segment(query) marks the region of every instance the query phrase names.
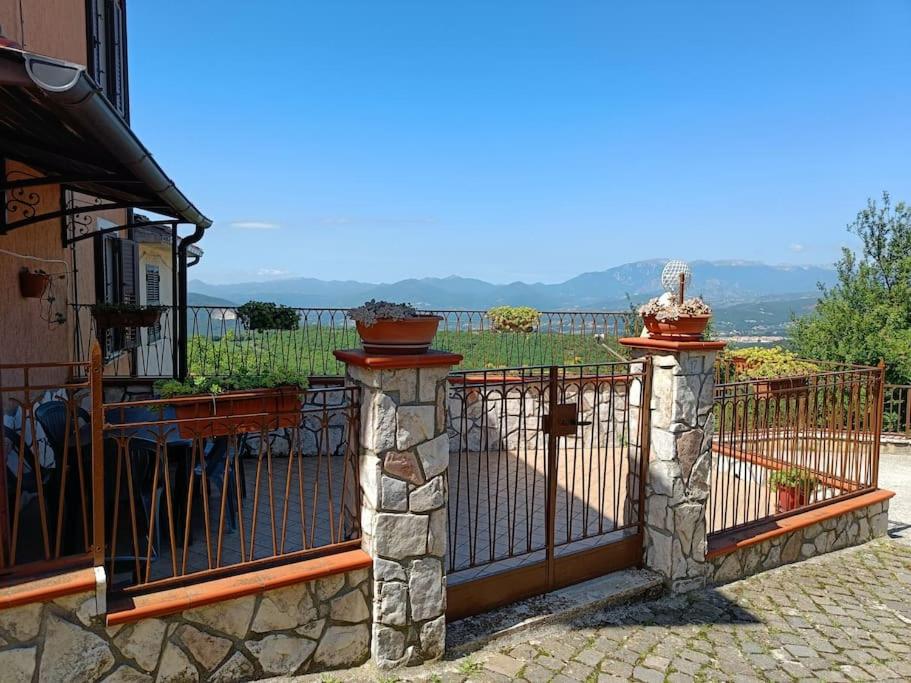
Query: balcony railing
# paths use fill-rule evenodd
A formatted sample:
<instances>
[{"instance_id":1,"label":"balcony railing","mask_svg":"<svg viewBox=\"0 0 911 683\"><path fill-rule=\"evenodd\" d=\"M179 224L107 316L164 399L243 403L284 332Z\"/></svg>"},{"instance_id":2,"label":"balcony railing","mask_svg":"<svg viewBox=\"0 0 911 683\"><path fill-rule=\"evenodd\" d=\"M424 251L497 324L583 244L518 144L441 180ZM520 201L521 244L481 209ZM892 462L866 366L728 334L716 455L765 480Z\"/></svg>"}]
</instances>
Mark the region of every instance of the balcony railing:
<instances>
[{"instance_id":1,"label":"balcony railing","mask_svg":"<svg viewBox=\"0 0 911 683\"><path fill-rule=\"evenodd\" d=\"M255 390L211 396L103 403L101 348L95 343L89 363L0 366L0 393L6 413L0 473L0 571L34 576L71 562L106 567L112 589L130 593L359 547L358 451L360 390L346 386L316 387L305 390Z\"/></svg>"},{"instance_id":2,"label":"balcony railing","mask_svg":"<svg viewBox=\"0 0 911 683\"><path fill-rule=\"evenodd\" d=\"M263 371L286 368L298 374L321 376L340 376L345 370L332 354L335 349L357 347L359 343L356 331L343 308L297 308L298 324L293 330L250 331L243 326L234 307L191 306L187 308L188 364L191 373L220 376L243 370ZM615 343L619 337L638 334L640 323L638 316L628 311L548 311L542 313L537 328L531 332L497 332L484 310L436 310L443 318L433 347L464 355L462 369L587 363L616 361L623 350ZM135 331L122 351L120 362L107 367L106 376L171 377L176 363L176 318L172 308L163 313L158 327ZM87 359L88 350L95 333L88 305L77 305L74 309L79 324L74 344L78 359Z\"/></svg>"}]
</instances>

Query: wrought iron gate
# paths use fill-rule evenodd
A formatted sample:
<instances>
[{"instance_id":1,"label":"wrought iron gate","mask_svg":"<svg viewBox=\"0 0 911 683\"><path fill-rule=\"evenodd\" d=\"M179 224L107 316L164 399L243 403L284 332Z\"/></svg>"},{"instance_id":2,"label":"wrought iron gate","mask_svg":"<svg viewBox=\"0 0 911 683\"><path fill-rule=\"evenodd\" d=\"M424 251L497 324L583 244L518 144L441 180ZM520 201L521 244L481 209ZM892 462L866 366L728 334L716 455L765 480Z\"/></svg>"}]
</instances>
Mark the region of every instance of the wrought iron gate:
<instances>
[{"instance_id":1,"label":"wrought iron gate","mask_svg":"<svg viewBox=\"0 0 911 683\"><path fill-rule=\"evenodd\" d=\"M450 464L449 477L448 618L453 619L642 563L642 502L648 457L649 411L640 408L649 405L650 359L634 362L519 368L461 372L450 375Z\"/></svg>"}]
</instances>

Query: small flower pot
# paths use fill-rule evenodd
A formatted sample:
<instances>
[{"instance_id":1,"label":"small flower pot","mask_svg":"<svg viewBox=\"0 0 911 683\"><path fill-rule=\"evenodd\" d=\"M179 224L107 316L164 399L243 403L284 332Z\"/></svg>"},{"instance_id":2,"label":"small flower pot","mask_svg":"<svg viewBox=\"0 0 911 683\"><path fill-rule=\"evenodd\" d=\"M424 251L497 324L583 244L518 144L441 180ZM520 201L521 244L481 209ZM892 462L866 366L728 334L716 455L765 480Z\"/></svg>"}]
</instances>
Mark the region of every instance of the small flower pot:
<instances>
[{"instance_id":1,"label":"small flower pot","mask_svg":"<svg viewBox=\"0 0 911 683\"><path fill-rule=\"evenodd\" d=\"M776 490L777 496L777 508L778 512L787 512L801 508L807 505L809 497L809 493L806 487L802 487L779 485Z\"/></svg>"},{"instance_id":2,"label":"small flower pot","mask_svg":"<svg viewBox=\"0 0 911 683\"><path fill-rule=\"evenodd\" d=\"M161 308L150 307L135 311L92 310L92 314L99 329L127 328L138 327L144 328L153 326L160 320Z\"/></svg>"},{"instance_id":3,"label":"small flower pot","mask_svg":"<svg viewBox=\"0 0 911 683\"><path fill-rule=\"evenodd\" d=\"M22 297L27 298L42 298L49 285L51 277L49 274L38 271L34 271L24 268L19 271L19 286Z\"/></svg>"},{"instance_id":4,"label":"small flower pot","mask_svg":"<svg viewBox=\"0 0 911 683\"><path fill-rule=\"evenodd\" d=\"M365 352L377 355L395 355L424 354L429 349L442 317L433 315L422 315L417 317L400 320L382 319L369 326L359 321L356 322L356 328L361 340Z\"/></svg>"},{"instance_id":5,"label":"small flower pot","mask_svg":"<svg viewBox=\"0 0 911 683\"><path fill-rule=\"evenodd\" d=\"M650 336L654 338L687 341L701 340L711 315L705 315L682 317L675 320L660 320L654 315L646 315L642 318Z\"/></svg>"},{"instance_id":6,"label":"small flower pot","mask_svg":"<svg viewBox=\"0 0 911 683\"><path fill-rule=\"evenodd\" d=\"M300 390L291 386L274 389L260 389L244 391L231 391L216 395L203 395L173 399L176 418L180 421L178 427L181 438L192 439L198 437L207 438L245 433L255 433L284 428L295 428L299 426L301 405Z\"/></svg>"}]
</instances>

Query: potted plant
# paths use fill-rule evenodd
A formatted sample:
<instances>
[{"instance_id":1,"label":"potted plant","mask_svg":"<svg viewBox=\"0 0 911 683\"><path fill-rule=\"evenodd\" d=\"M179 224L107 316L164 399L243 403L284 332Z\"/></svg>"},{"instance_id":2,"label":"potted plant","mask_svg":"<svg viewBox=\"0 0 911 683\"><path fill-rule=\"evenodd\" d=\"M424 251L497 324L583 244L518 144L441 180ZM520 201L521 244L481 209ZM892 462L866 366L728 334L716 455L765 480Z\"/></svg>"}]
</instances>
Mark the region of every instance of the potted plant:
<instances>
[{"instance_id":1,"label":"potted plant","mask_svg":"<svg viewBox=\"0 0 911 683\"><path fill-rule=\"evenodd\" d=\"M539 323L540 314L536 309L525 306L498 306L487 311L487 316L491 322L493 329L499 332L513 332L528 333L533 332Z\"/></svg>"},{"instance_id":2,"label":"potted plant","mask_svg":"<svg viewBox=\"0 0 911 683\"><path fill-rule=\"evenodd\" d=\"M712 310L699 296L680 301L671 294L666 294L661 297L653 298L638 309L650 336L660 338L680 340L697 340L701 339L711 317Z\"/></svg>"},{"instance_id":3,"label":"potted plant","mask_svg":"<svg viewBox=\"0 0 911 683\"><path fill-rule=\"evenodd\" d=\"M795 354L780 347L776 346L771 348L754 347L738 349L724 354L723 359L732 362L735 381L751 380L758 396L778 395L806 390L809 383L809 376L819 372L820 368L817 364L800 358Z\"/></svg>"},{"instance_id":4,"label":"potted plant","mask_svg":"<svg viewBox=\"0 0 911 683\"><path fill-rule=\"evenodd\" d=\"M797 466L775 471L770 474L768 479L770 488L777 493L777 512L787 512L806 506L819 481L807 470Z\"/></svg>"},{"instance_id":5,"label":"potted plant","mask_svg":"<svg viewBox=\"0 0 911 683\"><path fill-rule=\"evenodd\" d=\"M49 286L51 275L40 269L32 270L28 268L22 268L19 272L19 286L22 297L27 298L41 298Z\"/></svg>"},{"instance_id":6,"label":"potted plant","mask_svg":"<svg viewBox=\"0 0 911 683\"><path fill-rule=\"evenodd\" d=\"M429 349L442 317L437 315L421 313L409 304L397 304L384 301L369 300L361 306L350 309L347 313L348 317L354 321L364 349L367 353L383 355L423 354Z\"/></svg>"},{"instance_id":7,"label":"potted plant","mask_svg":"<svg viewBox=\"0 0 911 683\"><path fill-rule=\"evenodd\" d=\"M168 380L156 384L157 393L173 407L181 436L185 438L224 436L241 433L267 431L280 428L296 428L300 422L301 393L307 385L307 379L297 373L276 371L266 374L240 373L220 378L204 376L191 377L184 381Z\"/></svg>"},{"instance_id":8,"label":"potted plant","mask_svg":"<svg viewBox=\"0 0 911 683\"><path fill-rule=\"evenodd\" d=\"M157 305L141 305L129 303L96 303L91 306L91 312L98 329L139 327L151 327L157 323L165 307Z\"/></svg>"}]
</instances>

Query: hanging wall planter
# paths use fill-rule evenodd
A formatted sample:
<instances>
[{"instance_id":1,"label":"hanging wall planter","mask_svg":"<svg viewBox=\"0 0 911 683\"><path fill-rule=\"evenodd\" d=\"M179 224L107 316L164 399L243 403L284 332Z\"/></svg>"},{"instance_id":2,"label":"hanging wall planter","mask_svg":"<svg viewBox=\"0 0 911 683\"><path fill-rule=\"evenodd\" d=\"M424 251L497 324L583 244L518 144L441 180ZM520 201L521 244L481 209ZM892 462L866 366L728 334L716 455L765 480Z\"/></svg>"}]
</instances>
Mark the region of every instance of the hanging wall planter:
<instances>
[{"instance_id":1,"label":"hanging wall planter","mask_svg":"<svg viewBox=\"0 0 911 683\"><path fill-rule=\"evenodd\" d=\"M40 270L31 270L27 268L22 268L19 273L19 285L21 295L25 298L42 298L47 289L51 278L50 274Z\"/></svg>"},{"instance_id":2,"label":"hanging wall planter","mask_svg":"<svg viewBox=\"0 0 911 683\"><path fill-rule=\"evenodd\" d=\"M160 306L141 306L130 304L112 304L102 303L91 306L91 310L97 329L131 328L136 327L151 327L158 322L164 307Z\"/></svg>"}]
</instances>

